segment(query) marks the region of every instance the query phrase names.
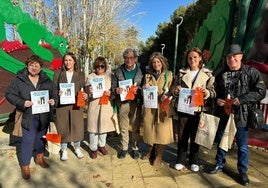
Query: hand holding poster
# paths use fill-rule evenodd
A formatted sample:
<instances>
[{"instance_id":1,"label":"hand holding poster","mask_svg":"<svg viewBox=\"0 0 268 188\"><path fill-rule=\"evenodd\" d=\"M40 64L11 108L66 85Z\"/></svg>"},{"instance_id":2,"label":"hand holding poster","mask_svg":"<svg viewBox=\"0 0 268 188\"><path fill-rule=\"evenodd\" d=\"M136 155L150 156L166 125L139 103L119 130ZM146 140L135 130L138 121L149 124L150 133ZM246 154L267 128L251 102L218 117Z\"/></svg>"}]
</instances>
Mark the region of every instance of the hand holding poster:
<instances>
[{"instance_id":1,"label":"hand holding poster","mask_svg":"<svg viewBox=\"0 0 268 188\"><path fill-rule=\"evenodd\" d=\"M182 88L180 91L178 104L177 111L190 114L194 114L194 106L192 104L192 99L194 92L195 91L187 88Z\"/></svg>"},{"instance_id":2,"label":"hand holding poster","mask_svg":"<svg viewBox=\"0 0 268 188\"><path fill-rule=\"evenodd\" d=\"M152 108L157 109L158 103L158 99L157 90L158 90L157 86L151 86L145 89L143 89L144 101L144 107L147 108Z\"/></svg>"},{"instance_id":3,"label":"hand holding poster","mask_svg":"<svg viewBox=\"0 0 268 188\"><path fill-rule=\"evenodd\" d=\"M75 102L75 94L74 83L60 83L59 85L60 89L62 92L62 94L60 96L60 104L74 104Z\"/></svg>"},{"instance_id":4,"label":"hand holding poster","mask_svg":"<svg viewBox=\"0 0 268 188\"><path fill-rule=\"evenodd\" d=\"M91 84L93 91L92 95L94 99L97 98L101 97L102 96L104 91L105 91L105 82L104 77L99 77L97 78L91 78Z\"/></svg>"},{"instance_id":5,"label":"hand holding poster","mask_svg":"<svg viewBox=\"0 0 268 188\"><path fill-rule=\"evenodd\" d=\"M122 88L123 88L123 91L120 95L120 97L121 101L125 101L126 100L126 96L129 90L132 85L132 79L126 79L128 80L120 81L119 82L119 87Z\"/></svg>"},{"instance_id":6,"label":"hand holding poster","mask_svg":"<svg viewBox=\"0 0 268 188\"><path fill-rule=\"evenodd\" d=\"M49 107L48 101L49 99L49 95L48 90L42 90L40 91L32 91L30 92L31 96L31 100L33 103L32 110L32 114L37 114L47 112L49 112L50 108Z\"/></svg>"}]
</instances>

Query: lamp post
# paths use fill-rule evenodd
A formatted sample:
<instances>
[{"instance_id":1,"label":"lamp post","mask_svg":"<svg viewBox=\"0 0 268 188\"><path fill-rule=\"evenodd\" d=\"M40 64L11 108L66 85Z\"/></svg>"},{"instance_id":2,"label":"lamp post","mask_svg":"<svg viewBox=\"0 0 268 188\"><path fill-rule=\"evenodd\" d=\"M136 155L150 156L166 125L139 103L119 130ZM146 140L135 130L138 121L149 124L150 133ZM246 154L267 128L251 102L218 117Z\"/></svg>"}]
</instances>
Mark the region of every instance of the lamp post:
<instances>
[{"instance_id":1,"label":"lamp post","mask_svg":"<svg viewBox=\"0 0 268 188\"><path fill-rule=\"evenodd\" d=\"M161 53L163 54L164 48L165 48L165 44L161 44L162 48L161 51L162 49Z\"/></svg>"},{"instance_id":2,"label":"lamp post","mask_svg":"<svg viewBox=\"0 0 268 188\"><path fill-rule=\"evenodd\" d=\"M176 25L176 32L175 45L174 58L173 73L174 74L176 73L176 69L177 57L178 41L179 30L179 26L181 25L183 21L183 17L179 16L179 17L181 21L177 24Z\"/></svg>"}]
</instances>

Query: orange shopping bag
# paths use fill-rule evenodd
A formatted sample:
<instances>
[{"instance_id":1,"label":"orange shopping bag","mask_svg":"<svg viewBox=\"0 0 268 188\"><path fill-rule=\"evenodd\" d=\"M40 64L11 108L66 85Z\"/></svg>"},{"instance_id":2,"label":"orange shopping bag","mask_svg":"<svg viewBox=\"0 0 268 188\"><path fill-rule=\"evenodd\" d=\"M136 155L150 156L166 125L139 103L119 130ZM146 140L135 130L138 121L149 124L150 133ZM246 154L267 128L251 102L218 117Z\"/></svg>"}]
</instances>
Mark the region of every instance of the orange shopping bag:
<instances>
[{"instance_id":1,"label":"orange shopping bag","mask_svg":"<svg viewBox=\"0 0 268 188\"><path fill-rule=\"evenodd\" d=\"M225 100L226 102L224 106L224 110L226 115L230 115L232 112L232 100L230 96L230 94L228 94L226 99Z\"/></svg>"},{"instance_id":2,"label":"orange shopping bag","mask_svg":"<svg viewBox=\"0 0 268 188\"><path fill-rule=\"evenodd\" d=\"M136 87L137 83L133 83L135 84L131 86L126 96L126 100L134 100L135 96L134 91L137 87L137 85Z\"/></svg>"},{"instance_id":3,"label":"orange shopping bag","mask_svg":"<svg viewBox=\"0 0 268 188\"><path fill-rule=\"evenodd\" d=\"M81 89L78 93L77 100L77 104L75 104L79 107L84 107L85 105L85 100L83 98L83 94L84 92L82 87Z\"/></svg>"},{"instance_id":4,"label":"orange shopping bag","mask_svg":"<svg viewBox=\"0 0 268 188\"><path fill-rule=\"evenodd\" d=\"M169 96L165 96L165 97L161 103L160 105L160 109L165 112L166 112L167 116L169 113L170 108L169 110L169 108L171 100L172 100L172 96L168 97Z\"/></svg>"},{"instance_id":5,"label":"orange shopping bag","mask_svg":"<svg viewBox=\"0 0 268 188\"><path fill-rule=\"evenodd\" d=\"M109 96L107 95L106 91L104 91L102 96L100 97L99 104L102 105L107 105L109 100Z\"/></svg>"},{"instance_id":6,"label":"orange shopping bag","mask_svg":"<svg viewBox=\"0 0 268 188\"><path fill-rule=\"evenodd\" d=\"M194 106L204 106L204 95L203 93L199 88L198 86L195 90L193 98L193 102Z\"/></svg>"},{"instance_id":7,"label":"orange shopping bag","mask_svg":"<svg viewBox=\"0 0 268 188\"><path fill-rule=\"evenodd\" d=\"M56 143L61 143L61 134L55 133L48 133L43 137L47 139L45 140Z\"/></svg>"}]
</instances>

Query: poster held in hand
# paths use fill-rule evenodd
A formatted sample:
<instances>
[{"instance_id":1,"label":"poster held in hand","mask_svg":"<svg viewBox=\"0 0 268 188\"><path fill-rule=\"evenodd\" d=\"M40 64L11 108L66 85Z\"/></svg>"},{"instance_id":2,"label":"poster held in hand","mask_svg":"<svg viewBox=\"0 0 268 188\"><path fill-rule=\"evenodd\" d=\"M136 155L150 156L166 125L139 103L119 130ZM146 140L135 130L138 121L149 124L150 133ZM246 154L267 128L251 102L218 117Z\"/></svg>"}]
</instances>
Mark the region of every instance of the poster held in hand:
<instances>
[{"instance_id":1,"label":"poster held in hand","mask_svg":"<svg viewBox=\"0 0 268 188\"><path fill-rule=\"evenodd\" d=\"M192 104L192 97L194 92L195 91L187 88L182 88L180 91L179 98L178 102L177 111L193 115L194 113L194 106Z\"/></svg>"},{"instance_id":2,"label":"poster held in hand","mask_svg":"<svg viewBox=\"0 0 268 188\"><path fill-rule=\"evenodd\" d=\"M42 113L49 112L50 108L48 101L49 99L49 94L48 90L42 90L38 91L32 91L30 92L31 98L32 103L33 101L32 110L32 114L37 114Z\"/></svg>"},{"instance_id":3,"label":"poster held in hand","mask_svg":"<svg viewBox=\"0 0 268 188\"><path fill-rule=\"evenodd\" d=\"M94 99L98 98L102 96L104 91L105 91L105 81L104 77L99 77L95 78L91 78L91 86L93 90L92 96Z\"/></svg>"},{"instance_id":4,"label":"poster held in hand","mask_svg":"<svg viewBox=\"0 0 268 188\"><path fill-rule=\"evenodd\" d=\"M157 86L149 86L148 88L144 89L143 88L144 102L144 107L146 108L150 108L157 109L158 103L158 99L157 90L158 90Z\"/></svg>"},{"instance_id":5,"label":"poster held in hand","mask_svg":"<svg viewBox=\"0 0 268 188\"><path fill-rule=\"evenodd\" d=\"M60 96L60 104L75 104L75 94L74 83L59 83L60 91L61 89L62 93Z\"/></svg>"},{"instance_id":6,"label":"poster held in hand","mask_svg":"<svg viewBox=\"0 0 268 188\"><path fill-rule=\"evenodd\" d=\"M126 79L128 80L120 81L119 82L119 88L123 88L123 91L120 95L121 102L122 101L126 101L126 99L127 101L126 96L129 90L133 83L132 84L132 79Z\"/></svg>"}]
</instances>

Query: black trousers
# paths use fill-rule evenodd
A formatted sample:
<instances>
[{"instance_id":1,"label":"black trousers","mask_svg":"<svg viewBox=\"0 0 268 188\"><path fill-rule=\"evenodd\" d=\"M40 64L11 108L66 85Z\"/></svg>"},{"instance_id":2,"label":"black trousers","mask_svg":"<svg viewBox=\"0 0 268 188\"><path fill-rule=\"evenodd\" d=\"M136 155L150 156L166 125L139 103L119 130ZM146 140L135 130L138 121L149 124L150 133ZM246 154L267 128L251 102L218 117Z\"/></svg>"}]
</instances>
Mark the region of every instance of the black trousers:
<instances>
[{"instance_id":1,"label":"black trousers","mask_svg":"<svg viewBox=\"0 0 268 188\"><path fill-rule=\"evenodd\" d=\"M179 119L178 126L178 143L177 158L177 162L175 163L180 163L185 165L187 161L187 154L188 150L189 140L190 138L190 146L189 151L190 149L189 159L189 163L192 164L198 164L199 145L195 143L195 139L199 122L200 118L200 113L195 113L194 115L179 113L178 115Z\"/></svg>"}]
</instances>

